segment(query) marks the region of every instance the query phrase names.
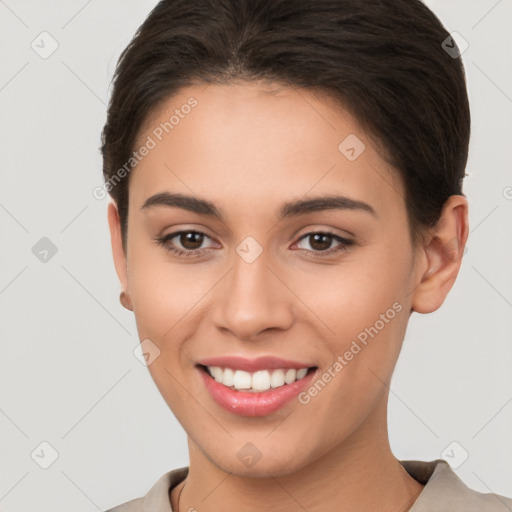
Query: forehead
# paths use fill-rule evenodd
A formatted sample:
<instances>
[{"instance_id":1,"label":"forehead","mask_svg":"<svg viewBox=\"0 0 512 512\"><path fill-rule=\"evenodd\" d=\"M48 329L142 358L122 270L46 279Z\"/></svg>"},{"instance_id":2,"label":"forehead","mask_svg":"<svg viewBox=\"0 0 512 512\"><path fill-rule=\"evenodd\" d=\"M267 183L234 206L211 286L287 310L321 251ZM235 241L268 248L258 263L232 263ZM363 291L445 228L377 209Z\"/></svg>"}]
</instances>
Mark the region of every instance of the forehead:
<instances>
[{"instance_id":1,"label":"forehead","mask_svg":"<svg viewBox=\"0 0 512 512\"><path fill-rule=\"evenodd\" d=\"M307 194L338 193L368 202L381 211L405 205L401 181L396 171L381 158L375 145L353 117L332 99L317 92L256 82L240 82L226 85L204 84L187 87L161 105L145 122L134 149L149 148L134 169L130 181L130 204L139 209L149 196L167 190L206 197L216 204L249 209L256 204L264 205L281 204L284 196L291 198Z\"/></svg>"}]
</instances>

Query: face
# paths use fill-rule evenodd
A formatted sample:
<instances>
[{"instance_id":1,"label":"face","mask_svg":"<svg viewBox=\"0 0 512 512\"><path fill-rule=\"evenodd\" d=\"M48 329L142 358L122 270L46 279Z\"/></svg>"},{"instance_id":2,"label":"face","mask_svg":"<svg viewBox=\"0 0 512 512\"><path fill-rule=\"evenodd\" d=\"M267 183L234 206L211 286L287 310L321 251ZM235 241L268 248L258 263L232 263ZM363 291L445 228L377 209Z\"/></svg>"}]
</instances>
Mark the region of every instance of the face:
<instances>
[{"instance_id":1,"label":"face","mask_svg":"<svg viewBox=\"0 0 512 512\"><path fill-rule=\"evenodd\" d=\"M140 338L151 350L149 370L161 394L201 454L220 469L241 475L286 474L312 464L329 454L378 439L385 419L387 387L399 353L411 309L412 294L425 261L411 245L403 188L397 173L380 157L374 145L350 115L326 97L303 90L244 82L228 85L190 86L168 101L144 126L137 145L151 147L131 173L126 256L117 249L116 268L131 301ZM113 220L115 209L111 204L111 230L120 229Z\"/></svg>"}]
</instances>

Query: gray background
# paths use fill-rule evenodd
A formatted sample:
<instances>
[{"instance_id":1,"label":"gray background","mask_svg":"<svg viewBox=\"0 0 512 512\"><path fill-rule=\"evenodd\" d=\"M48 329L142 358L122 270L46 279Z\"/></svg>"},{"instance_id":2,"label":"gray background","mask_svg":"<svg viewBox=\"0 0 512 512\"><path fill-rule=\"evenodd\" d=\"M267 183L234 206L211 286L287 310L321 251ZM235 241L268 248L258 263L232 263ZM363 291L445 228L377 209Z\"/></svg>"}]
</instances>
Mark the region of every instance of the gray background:
<instances>
[{"instance_id":1,"label":"gray background","mask_svg":"<svg viewBox=\"0 0 512 512\"><path fill-rule=\"evenodd\" d=\"M96 200L91 191L101 183L100 132L104 122L110 80L119 54L156 1L152 0L56 1L0 0L1 72L0 76L1 152L0 220L2 232L0 278L1 324L1 447L0 510L5 511L100 511L145 493L165 471L187 465L186 436L158 393L146 369L132 353L138 341L133 315L118 304L119 284L113 267L106 214L108 199ZM429 315L413 315L391 388L389 414L391 444L397 458L428 460L451 457L454 465L469 456L455 471L471 488L512 496L512 285L512 178L511 169L512 79L511 21L512 0L430 0L428 4L450 31L458 31L470 45L463 54L473 117L470 156L464 190L469 199L471 232L458 279L441 310ZM58 253L38 254L43 236L52 241ZM31 46L33 40L39 52L51 50L52 38L59 43L55 53L43 59ZM39 465L51 462L51 449L41 443L48 442L59 456L46 470Z\"/></svg>"}]
</instances>

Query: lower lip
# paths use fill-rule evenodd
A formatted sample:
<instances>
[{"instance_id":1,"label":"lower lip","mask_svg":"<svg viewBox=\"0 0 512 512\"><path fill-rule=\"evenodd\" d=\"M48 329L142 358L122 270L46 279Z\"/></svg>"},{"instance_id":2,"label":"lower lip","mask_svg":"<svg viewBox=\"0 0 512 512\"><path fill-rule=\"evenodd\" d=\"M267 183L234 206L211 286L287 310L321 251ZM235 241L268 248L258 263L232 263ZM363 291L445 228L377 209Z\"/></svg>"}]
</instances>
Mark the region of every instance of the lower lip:
<instances>
[{"instance_id":1,"label":"lower lip","mask_svg":"<svg viewBox=\"0 0 512 512\"><path fill-rule=\"evenodd\" d=\"M268 415L279 410L292 400L305 388L309 385L316 371L311 371L303 378L291 384L284 385L280 387L267 391L254 393L234 390L219 383L210 376L207 371L199 367L198 369L202 376L206 388L216 402L227 411L242 416L251 416L251 417Z\"/></svg>"}]
</instances>

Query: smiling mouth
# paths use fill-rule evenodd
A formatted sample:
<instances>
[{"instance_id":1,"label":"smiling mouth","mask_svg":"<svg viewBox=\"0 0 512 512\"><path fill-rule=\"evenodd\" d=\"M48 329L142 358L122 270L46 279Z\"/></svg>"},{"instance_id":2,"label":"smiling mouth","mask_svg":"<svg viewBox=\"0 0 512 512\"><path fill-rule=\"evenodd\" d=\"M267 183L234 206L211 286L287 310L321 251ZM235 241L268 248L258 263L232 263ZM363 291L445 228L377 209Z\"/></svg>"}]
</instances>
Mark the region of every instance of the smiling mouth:
<instances>
[{"instance_id":1,"label":"smiling mouth","mask_svg":"<svg viewBox=\"0 0 512 512\"><path fill-rule=\"evenodd\" d=\"M318 368L316 367L290 368L262 370L254 372L249 372L227 367L223 368L218 366L207 366L199 364L198 367L210 377L220 384L232 390L253 393L261 393L284 387L302 379Z\"/></svg>"}]
</instances>

